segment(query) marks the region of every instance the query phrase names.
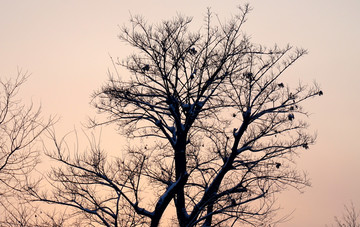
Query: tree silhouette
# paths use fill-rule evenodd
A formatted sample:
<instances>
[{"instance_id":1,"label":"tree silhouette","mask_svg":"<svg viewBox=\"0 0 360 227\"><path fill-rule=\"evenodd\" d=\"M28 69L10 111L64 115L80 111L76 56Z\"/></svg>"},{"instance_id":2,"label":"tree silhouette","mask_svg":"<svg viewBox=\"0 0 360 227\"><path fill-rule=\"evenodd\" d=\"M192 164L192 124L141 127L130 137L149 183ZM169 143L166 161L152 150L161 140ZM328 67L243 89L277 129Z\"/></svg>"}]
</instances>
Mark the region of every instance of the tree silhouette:
<instances>
[{"instance_id":1,"label":"tree silhouette","mask_svg":"<svg viewBox=\"0 0 360 227\"><path fill-rule=\"evenodd\" d=\"M32 147L36 139L38 139L41 133L53 123L51 119L47 122L43 121L40 114L41 113L40 108L34 109L33 105L27 106L21 103L16 97L19 91L20 86L25 82L28 77L28 75L19 71L15 80L0 81L0 185L0 195L5 196L9 192L9 188L17 189L23 185L22 181L27 174L34 168L38 161L38 151Z\"/></svg>"},{"instance_id":2,"label":"tree silhouette","mask_svg":"<svg viewBox=\"0 0 360 227\"><path fill-rule=\"evenodd\" d=\"M39 152L33 146L42 133L53 124L53 118L46 121L42 120L40 108L35 109L33 105L25 105L17 98L20 87L26 82L29 74L18 71L17 77L12 80L0 80L0 208L2 212L0 220L1 225L9 226L2 221L7 221L7 217L19 209L14 209L17 203L20 203L20 196L25 190L27 178L31 172L39 162ZM20 215L16 218L23 218Z\"/></svg>"},{"instance_id":3,"label":"tree silhouette","mask_svg":"<svg viewBox=\"0 0 360 227\"><path fill-rule=\"evenodd\" d=\"M344 214L340 217L335 216L335 220L336 224L335 226L340 227L360 227L360 212L356 210L356 209L353 203L351 202L350 206L345 205L344 207L345 209Z\"/></svg>"},{"instance_id":4,"label":"tree silhouette","mask_svg":"<svg viewBox=\"0 0 360 227\"><path fill-rule=\"evenodd\" d=\"M131 73L128 77L113 76L106 85L94 94L93 104L100 113L107 116L106 120L92 121L93 126L117 124L120 132L132 141L123 157L109 158L96 142L90 150L72 157L65 140L58 141L54 138L56 149L50 156L65 165L54 170L49 178L55 182L53 194L42 195L36 189L31 192L37 200L69 206L81 211L91 220L107 226L132 226L143 225L158 226L165 210L172 206L176 211L174 222L182 226L236 226L240 223L257 226L270 220L274 210L274 195L290 186L299 189L309 185L308 178L293 167L293 158L301 150L314 143L315 138L307 132L306 114L301 104L309 98L323 94L316 85L310 86L300 84L292 90L282 79L283 73L301 57L306 54L306 50L289 46L268 48L253 44L243 32L242 27L250 10L249 5L239 7L239 14L224 23L213 21L212 13L208 11L205 25L198 33L187 30L192 18L179 16L156 25L148 25L141 16L130 17L130 25L122 28L120 39L138 51L125 60L116 62Z\"/></svg>"}]
</instances>

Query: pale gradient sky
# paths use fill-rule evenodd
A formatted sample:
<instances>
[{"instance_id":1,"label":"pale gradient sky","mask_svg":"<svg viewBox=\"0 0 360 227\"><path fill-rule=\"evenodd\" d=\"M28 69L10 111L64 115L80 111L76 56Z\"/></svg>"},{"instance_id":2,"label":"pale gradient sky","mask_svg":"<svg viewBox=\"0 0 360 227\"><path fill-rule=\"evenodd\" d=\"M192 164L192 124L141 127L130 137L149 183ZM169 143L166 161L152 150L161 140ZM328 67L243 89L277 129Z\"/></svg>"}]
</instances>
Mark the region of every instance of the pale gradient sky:
<instances>
[{"instance_id":1,"label":"pale gradient sky","mask_svg":"<svg viewBox=\"0 0 360 227\"><path fill-rule=\"evenodd\" d=\"M251 2L253 9L244 28L254 42L270 46L276 43L282 47L288 43L309 49L309 54L295 64L285 75L295 81L299 80L310 83L316 80L321 86L325 95L307 103L306 107L312 114L309 119L312 129L317 131L318 137L316 145L305 151L298 160L298 167L307 171L311 177L313 186L303 194L291 190L278 196L284 212L295 210L292 220L279 226L285 227L324 226L333 222L333 215L340 215L344 205L352 200L360 210L360 147L359 143L360 115L360 76L358 72L360 47L360 0L354 0L306 0L300 1L290 0L256 1ZM126 23L130 13L144 15L150 23L173 17L177 12L194 17L194 23L202 24L207 5L223 19L236 12L235 6L245 2L231 0L213 1L209 0L183 1L147 0L130 1L60 0L0 0L0 78L16 76L17 66L33 74L23 88L22 93L24 100L42 104L44 114L55 114L62 117L57 127L59 131L66 132L85 120L87 115L93 116L94 111L89 105L91 94L107 80L107 69L111 67L110 56L123 58L131 52L117 38L119 31L118 25Z\"/></svg>"}]
</instances>

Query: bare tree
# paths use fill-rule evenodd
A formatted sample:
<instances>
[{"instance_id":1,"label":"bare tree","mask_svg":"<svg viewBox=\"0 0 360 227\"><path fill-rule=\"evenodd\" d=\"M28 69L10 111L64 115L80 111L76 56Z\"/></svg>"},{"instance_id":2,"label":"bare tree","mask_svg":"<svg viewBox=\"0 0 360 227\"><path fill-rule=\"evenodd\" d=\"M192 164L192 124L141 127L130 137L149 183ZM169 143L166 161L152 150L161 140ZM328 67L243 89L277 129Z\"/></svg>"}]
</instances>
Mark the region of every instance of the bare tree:
<instances>
[{"instance_id":1,"label":"bare tree","mask_svg":"<svg viewBox=\"0 0 360 227\"><path fill-rule=\"evenodd\" d=\"M40 108L35 109L32 104L27 106L17 99L17 95L21 85L25 82L28 77L27 73L23 73L19 70L17 77L13 80L0 80L0 184L0 196L6 196L7 192L9 188L19 190L23 184L24 177L26 177L29 172L31 172L38 162L38 151L32 148L39 136L54 122L50 119L45 124L40 114L41 113Z\"/></svg>"},{"instance_id":2,"label":"bare tree","mask_svg":"<svg viewBox=\"0 0 360 227\"><path fill-rule=\"evenodd\" d=\"M22 193L27 190L24 189L27 178L39 161L39 152L34 147L36 141L40 136L53 122L51 118L47 121L42 120L40 108L34 108L33 104L27 105L17 98L20 87L27 81L28 75L19 70L16 78L7 80L1 79L0 82L0 209L2 214L0 220L1 226L7 225L4 223L15 219L15 213L18 220L26 221L25 215L20 215L20 211L28 212L29 210L25 209L25 205L19 205L25 201L21 200Z\"/></svg>"},{"instance_id":3,"label":"bare tree","mask_svg":"<svg viewBox=\"0 0 360 227\"><path fill-rule=\"evenodd\" d=\"M65 165L53 169L50 178L54 187L53 193L43 194L35 190L30 191L36 200L65 205L81 211L92 221L108 226L134 226L143 225L158 226L166 209L173 206L176 211L174 222L182 226L237 226L241 223L256 226L269 221L273 216L275 194L290 186L299 189L309 185L306 175L293 168L294 158L299 150L306 149L315 141L314 135L307 133L306 113L302 106L305 100L322 94L317 85L309 86L301 84L292 89L282 78L285 71L305 54L307 50L294 48L290 46L267 48L252 43L241 29L250 10L249 5L239 7L239 14L224 23L219 20L213 21L212 12L208 11L204 27L198 32L190 32L188 28L192 18L178 16L155 26L148 25L142 17L131 17L129 26L123 27L120 39L139 51L126 60L115 62L132 73L129 77L112 76L108 84L95 93L93 102L98 111L108 116L106 120L92 122L94 126L112 124L118 125L120 133L127 136L132 141L123 157L109 158L97 143L92 143L91 150L72 156L71 151L65 140L58 141L53 137L56 147L51 157Z\"/></svg>"},{"instance_id":4,"label":"bare tree","mask_svg":"<svg viewBox=\"0 0 360 227\"><path fill-rule=\"evenodd\" d=\"M345 205L344 207L345 209L344 214L340 218L336 216L335 217L336 226L339 227L360 227L360 219L359 221L360 216L360 212L356 210L356 209L353 203L351 202L350 206Z\"/></svg>"}]
</instances>

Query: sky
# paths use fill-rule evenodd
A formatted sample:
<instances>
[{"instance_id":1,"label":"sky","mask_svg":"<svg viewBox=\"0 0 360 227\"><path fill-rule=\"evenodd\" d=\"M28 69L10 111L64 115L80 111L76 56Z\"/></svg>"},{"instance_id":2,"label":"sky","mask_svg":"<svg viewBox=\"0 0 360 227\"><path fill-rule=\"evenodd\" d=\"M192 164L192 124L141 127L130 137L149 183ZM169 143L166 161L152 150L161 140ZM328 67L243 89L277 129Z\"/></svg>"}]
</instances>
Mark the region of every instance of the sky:
<instances>
[{"instance_id":1,"label":"sky","mask_svg":"<svg viewBox=\"0 0 360 227\"><path fill-rule=\"evenodd\" d=\"M267 1L255 0L250 2L253 9L243 30L251 37L253 42L270 46L276 44L280 46L291 45L305 48L310 52L286 72L286 77L290 77L294 80L309 83L318 82L324 92L324 96L309 101L305 106L310 113L311 130L317 133L317 143L302 153L297 162L298 168L307 172L312 182L312 187L306 189L304 193L289 190L279 195L278 201L282 208L281 213L293 213L291 220L278 226L284 227L323 226L332 224L335 215L340 216L344 205L352 202L360 210L360 155L359 136L360 122L359 118L360 106L360 76L358 71L360 47L360 0L323 0L311 1L279 0ZM236 6L246 2L230 0L199 0L195 1L185 0L180 2L160 0L147 1L83 0L72 1L68 0L0 0L0 78L16 78L18 68L31 74L30 78L22 88L21 96L25 102L33 102L37 105L41 104L44 115L57 115L60 119L56 127L60 133L64 133L86 122L86 118L95 114L94 109L90 106L91 94L102 86L108 78L107 70L112 68L110 57L123 59L132 51L117 38L120 31L119 27L127 23L130 15L142 14L150 23L157 23L164 19L169 19L178 13L194 17L194 26L198 27L202 25L204 16L208 6L223 19L228 18L236 13ZM114 134L113 129L106 132Z\"/></svg>"}]
</instances>

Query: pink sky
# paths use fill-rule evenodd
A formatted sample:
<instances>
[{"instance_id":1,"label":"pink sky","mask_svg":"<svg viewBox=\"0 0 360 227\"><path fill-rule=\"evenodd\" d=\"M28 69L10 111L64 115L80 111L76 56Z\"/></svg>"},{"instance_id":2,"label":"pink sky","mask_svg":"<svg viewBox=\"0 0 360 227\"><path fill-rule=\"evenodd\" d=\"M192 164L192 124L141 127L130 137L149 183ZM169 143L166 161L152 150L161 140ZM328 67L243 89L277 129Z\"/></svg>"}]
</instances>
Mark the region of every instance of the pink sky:
<instances>
[{"instance_id":1,"label":"pink sky","mask_svg":"<svg viewBox=\"0 0 360 227\"><path fill-rule=\"evenodd\" d=\"M304 153L298 160L298 167L307 171L314 185L302 194L292 190L279 195L279 202L283 208L283 213L295 210L292 220L279 226L285 227L324 226L333 222L334 215L340 215L344 205L352 201L360 210L360 148L359 144L360 76L358 71L360 47L360 0L296 1L283 0L265 1L255 0L250 2L254 9L251 13L244 29L254 42L270 46L276 43L280 46L290 44L309 49L309 54L294 65L285 75L296 82L300 80L311 84L315 79L321 86L325 95L307 103L307 110L312 113L309 120L312 129L318 133L317 143ZM107 79L107 69L111 67L109 55L122 58L132 52L117 39L119 32L118 26L126 23L130 13L143 15L150 22L156 22L173 17L177 12L194 17L194 28L202 25L207 5L223 19L236 13L235 7L242 1L214 1L204 0L166 1L162 0L148 1L106 1L84 0L71 1L55 0L31 0L27 1L13 0L0 0L0 78L16 76L17 66L33 74L22 91L25 100L42 104L44 114L55 114L62 117L57 127L60 133L67 132L86 120L86 116L92 116L95 112L89 105L91 93L100 87Z\"/></svg>"}]
</instances>

